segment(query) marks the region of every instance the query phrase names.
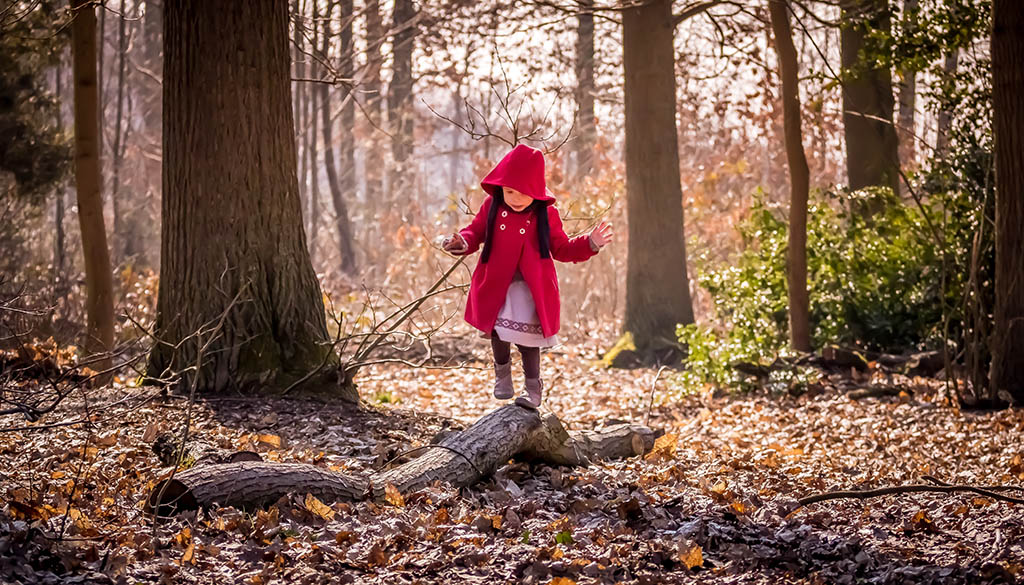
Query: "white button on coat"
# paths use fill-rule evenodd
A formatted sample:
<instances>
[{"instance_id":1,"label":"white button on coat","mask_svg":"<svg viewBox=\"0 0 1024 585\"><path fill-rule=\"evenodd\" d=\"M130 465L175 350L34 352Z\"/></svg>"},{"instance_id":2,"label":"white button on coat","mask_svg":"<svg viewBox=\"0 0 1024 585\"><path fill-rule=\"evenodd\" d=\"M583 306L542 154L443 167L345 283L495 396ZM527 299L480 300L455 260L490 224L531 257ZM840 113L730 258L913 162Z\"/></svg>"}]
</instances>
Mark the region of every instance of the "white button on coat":
<instances>
[{"instance_id":1,"label":"white button on coat","mask_svg":"<svg viewBox=\"0 0 1024 585\"><path fill-rule=\"evenodd\" d=\"M526 229L522 228L518 231L520 231L520 234L525 234L525 230Z\"/></svg>"},{"instance_id":2,"label":"white button on coat","mask_svg":"<svg viewBox=\"0 0 1024 585\"><path fill-rule=\"evenodd\" d=\"M499 226L501 230L505 230L506 229L506 225L504 224L500 224L500 226Z\"/></svg>"},{"instance_id":3,"label":"white button on coat","mask_svg":"<svg viewBox=\"0 0 1024 585\"><path fill-rule=\"evenodd\" d=\"M507 217L508 214L507 211L502 211L502 217Z\"/></svg>"}]
</instances>

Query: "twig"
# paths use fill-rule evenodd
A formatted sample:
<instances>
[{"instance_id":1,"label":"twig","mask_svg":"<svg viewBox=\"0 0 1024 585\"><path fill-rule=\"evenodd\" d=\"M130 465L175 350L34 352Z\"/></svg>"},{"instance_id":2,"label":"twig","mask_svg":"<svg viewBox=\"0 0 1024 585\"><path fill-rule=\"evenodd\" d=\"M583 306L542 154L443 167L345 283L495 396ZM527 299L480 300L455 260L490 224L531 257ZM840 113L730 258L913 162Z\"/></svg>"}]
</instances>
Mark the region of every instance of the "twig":
<instances>
[{"instance_id":1,"label":"twig","mask_svg":"<svg viewBox=\"0 0 1024 585\"><path fill-rule=\"evenodd\" d=\"M644 424L646 427L648 424L650 415L653 404L654 395L657 383L663 371L669 366L663 364L658 370L656 376L652 382L651 385L650 395L647 408L646 413Z\"/></svg>"},{"instance_id":2,"label":"twig","mask_svg":"<svg viewBox=\"0 0 1024 585\"><path fill-rule=\"evenodd\" d=\"M993 486L977 486L981 489L991 491L1024 491L1024 486L1002 485L995 485ZM931 475L926 475L921 478L941 486L949 486L954 485L940 480Z\"/></svg>"},{"instance_id":3,"label":"twig","mask_svg":"<svg viewBox=\"0 0 1024 585\"><path fill-rule=\"evenodd\" d=\"M1024 504L1024 498L1017 498L996 493L984 488L967 485L939 485L914 484L910 485L896 486L860 491L836 491L817 494L797 500L801 507L820 502L835 499L865 499L887 495L928 492L946 493L965 492L977 493L997 500L1020 504Z\"/></svg>"}]
</instances>

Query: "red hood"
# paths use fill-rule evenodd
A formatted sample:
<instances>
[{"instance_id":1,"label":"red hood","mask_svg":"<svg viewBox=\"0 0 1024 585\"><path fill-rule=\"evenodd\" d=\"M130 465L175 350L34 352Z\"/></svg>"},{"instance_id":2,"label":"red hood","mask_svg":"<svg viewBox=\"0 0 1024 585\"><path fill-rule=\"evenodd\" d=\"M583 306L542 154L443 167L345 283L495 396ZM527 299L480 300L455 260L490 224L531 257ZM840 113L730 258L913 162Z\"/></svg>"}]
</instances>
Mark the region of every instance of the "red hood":
<instances>
[{"instance_id":1,"label":"red hood","mask_svg":"<svg viewBox=\"0 0 1024 585\"><path fill-rule=\"evenodd\" d=\"M541 151L521 143L512 149L484 178L480 183L484 191L493 196L497 186L510 187L535 199L543 201L554 201L553 195L545 186L545 162Z\"/></svg>"}]
</instances>

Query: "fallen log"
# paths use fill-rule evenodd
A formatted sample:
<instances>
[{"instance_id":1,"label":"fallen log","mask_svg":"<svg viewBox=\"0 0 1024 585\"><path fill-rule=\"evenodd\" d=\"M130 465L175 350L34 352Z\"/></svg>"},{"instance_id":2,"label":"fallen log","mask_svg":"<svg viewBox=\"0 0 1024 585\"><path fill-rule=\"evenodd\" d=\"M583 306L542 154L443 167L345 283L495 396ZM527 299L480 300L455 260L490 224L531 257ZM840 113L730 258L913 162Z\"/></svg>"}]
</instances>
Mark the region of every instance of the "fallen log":
<instances>
[{"instance_id":1,"label":"fallen log","mask_svg":"<svg viewBox=\"0 0 1024 585\"><path fill-rule=\"evenodd\" d=\"M147 503L147 510L160 515L217 504L246 508L265 505L291 492L310 493L323 501L384 500L389 486L403 494L414 492L439 481L461 488L490 475L514 457L570 466L587 465L592 460L640 455L652 449L657 432L640 425L620 424L593 431L568 432L554 414L540 415L537 411L510 404L494 410L463 431L450 434L437 444L425 446L420 456L393 468L381 470L366 477L334 472L306 464L260 462L250 461L199 466L177 473L173 479L158 482Z\"/></svg>"}]
</instances>

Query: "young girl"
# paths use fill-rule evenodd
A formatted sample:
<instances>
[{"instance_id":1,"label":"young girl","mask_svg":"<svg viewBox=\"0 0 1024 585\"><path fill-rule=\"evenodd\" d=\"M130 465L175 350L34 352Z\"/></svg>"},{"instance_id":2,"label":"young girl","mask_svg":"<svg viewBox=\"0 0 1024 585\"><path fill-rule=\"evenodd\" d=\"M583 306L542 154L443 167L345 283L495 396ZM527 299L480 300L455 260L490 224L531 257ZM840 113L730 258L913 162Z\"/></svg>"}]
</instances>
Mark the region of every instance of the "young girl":
<instances>
[{"instance_id":1,"label":"young girl","mask_svg":"<svg viewBox=\"0 0 1024 585\"><path fill-rule=\"evenodd\" d=\"M515 342L521 354L525 376L525 393L515 400L518 405L535 409L541 404L540 348L556 345L560 321L560 302L557 279L553 260L579 262L589 259L614 238L610 223L602 222L588 234L569 239L565 233L552 194L545 185L543 152L520 143L508 153L482 180L481 186L489 195L468 227L445 238L443 246L446 251L459 255L471 254L483 245L480 258L472 277L466 308L466 321L491 339L496 377L494 397L507 400L513 396L509 345Z\"/></svg>"}]
</instances>

